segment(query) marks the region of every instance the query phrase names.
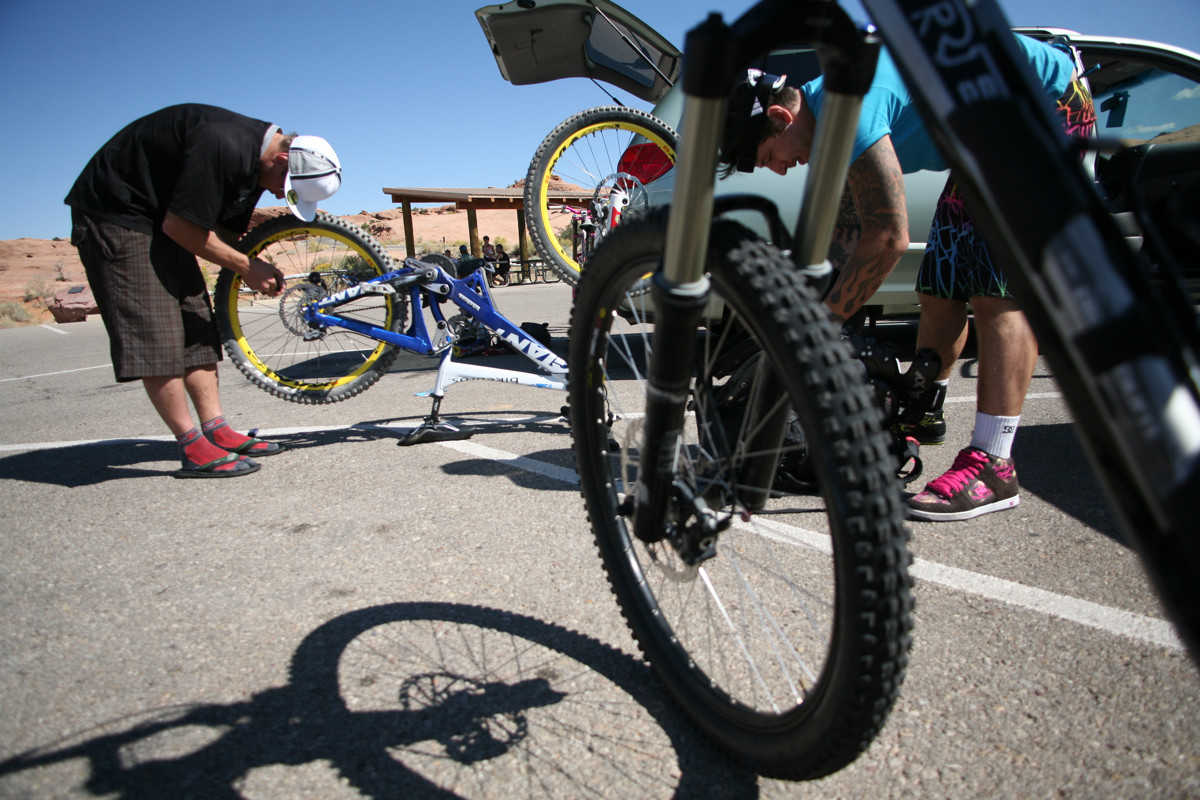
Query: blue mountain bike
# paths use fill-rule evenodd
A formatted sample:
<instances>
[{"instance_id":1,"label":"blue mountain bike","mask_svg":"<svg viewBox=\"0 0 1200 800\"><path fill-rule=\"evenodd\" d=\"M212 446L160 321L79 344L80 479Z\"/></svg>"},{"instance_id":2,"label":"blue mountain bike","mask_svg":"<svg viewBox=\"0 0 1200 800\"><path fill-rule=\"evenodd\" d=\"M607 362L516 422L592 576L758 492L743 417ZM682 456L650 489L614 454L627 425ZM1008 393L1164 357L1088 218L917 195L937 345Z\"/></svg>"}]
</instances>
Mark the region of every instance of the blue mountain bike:
<instances>
[{"instance_id":1,"label":"blue mountain bike","mask_svg":"<svg viewBox=\"0 0 1200 800\"><path fill-rule=\"evenodd\" d=\"M439 254L395 264L381 245L365 231L323 212L307 224L287 214L254 228L238 245L244 253L278 266L288 280L285 290L273 299L250 290L234 272L222 270L214 291L215 312L225 348L237 368L256 385L281 399L304 404L331 404L360 394L386 374L401 351L440 357L429 417L400 441L404 445L439 440L467 438L472 434L439 419L440 403L449 385L468 380L490 380L565 391L567 364L549 348L547 339L514 323L498 312L482 268L458 279L454 263ZM463 343L485 337L530 359L534 372L484 366L454 360ZM457 312L448 316L443 309L448 305Z\"/></svg>"}]
</instances>

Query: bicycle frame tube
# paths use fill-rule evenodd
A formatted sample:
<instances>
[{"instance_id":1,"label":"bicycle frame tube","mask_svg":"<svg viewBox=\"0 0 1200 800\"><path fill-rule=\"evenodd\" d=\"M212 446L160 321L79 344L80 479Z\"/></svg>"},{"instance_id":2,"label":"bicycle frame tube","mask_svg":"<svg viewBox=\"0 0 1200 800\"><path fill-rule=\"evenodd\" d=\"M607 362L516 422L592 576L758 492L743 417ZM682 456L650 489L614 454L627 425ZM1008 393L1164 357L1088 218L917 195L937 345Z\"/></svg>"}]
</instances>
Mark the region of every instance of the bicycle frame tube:
<instances>
[{"instance_id":1,"label":"bicycle frame tube","mask_svg":"<svg viewBox=\"0 0 1200 800\"><path fill-rule=\"evenodd\" d=\"M414 309L411 334L397 333L336 314L336 306L367 293L391 293L375 287L390 287L395 282L403 283L417 273L412 267L393 271L318 301L305 309L305 320L327 327L339 327L423 355L429 355L437 351L429 336L424 314L420 313L422 291L430 297L443 296L452 301L470 317L478 321L543 371L555 376L553 380L523 372L493 368L467 367L458 370L448 367L449 351L439 370L438 386L453 384L465 378L450 379L455 373L479 378L486 371L490 379L548 388L565 388L566 362L497 311L485 278L477 271L463 279L453 278L438 266L437 277L409 289L411 309ZM431 302L430 309L437 322L444 323L446 319L436 304Z\"/></svg>"},{"instance_id":2,"label":"bicycle frame tube","mask_svg":"<svg viewBox=\"0 0 1200 800\"><path fill-rule=\"evenodd\" d=\"M448 278L450 291L447 297L471 317L477 320L541 369L551 373L565 375L568 369L565 361L531 337L517 325L497 311L486 279L480 269L463 280Z\"/></svg>"},{"instance_id":3,"label":"bicycle frame tube","mask_svg":"<svg viewBox=\"0 0 1200 800\"><path fill-rule=\"evenodd\" d=\"M419 269L409 266L381 275L324 298L305 307L304 318L307 323L327 327L337 327L420 354L430 354L433 350L422 315L414 314L413 329L414 335L401 334L336 314L336 307L365 294L389 295L397 293L396 285L408 288L413 309L420 309L420 293L423 286L431 283L438 285L441 279L450 280L441 269L437 268L437 277L431 279Z\"/></svg>"},{"instance_id":4,"label":"bicycle frame tube","mask_svg":"<svg viewBox=\"0 0 1200 800\"><path fill-rule=\"evenodd\" d=\"M515 384L538 388L566 391L567 385L566 376L561 374L548 375L458 362L451 357L451 351L447 351L444 355L435 380L435 386L431 394L436 397L444 396L445 391L449 386L462 382L479 380Z\"/></svg>"}]
</instances>

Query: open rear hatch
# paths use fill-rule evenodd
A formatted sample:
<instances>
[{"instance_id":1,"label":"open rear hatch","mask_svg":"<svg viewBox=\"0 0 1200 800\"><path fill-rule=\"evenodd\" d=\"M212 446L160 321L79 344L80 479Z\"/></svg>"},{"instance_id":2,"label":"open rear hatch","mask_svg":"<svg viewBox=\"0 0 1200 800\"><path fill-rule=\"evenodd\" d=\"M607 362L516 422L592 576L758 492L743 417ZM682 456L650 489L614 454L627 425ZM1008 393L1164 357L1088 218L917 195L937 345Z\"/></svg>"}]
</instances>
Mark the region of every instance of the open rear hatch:
<instances>
[{"instance_id":1,"label":"open rear hatch","mask_svg":"<svg viewBox=\"0 0 1200 800\"><path fill-rule=\"evenodd\" d=\"M680 70L681 54L677 48L635 16L609 0L514 0L510 2L480 8L475 12L503 77L514 85L541 83L569 77L583 77L607 82L647 102L656 103L676 81Z\"/></svg>"}]
</instances>

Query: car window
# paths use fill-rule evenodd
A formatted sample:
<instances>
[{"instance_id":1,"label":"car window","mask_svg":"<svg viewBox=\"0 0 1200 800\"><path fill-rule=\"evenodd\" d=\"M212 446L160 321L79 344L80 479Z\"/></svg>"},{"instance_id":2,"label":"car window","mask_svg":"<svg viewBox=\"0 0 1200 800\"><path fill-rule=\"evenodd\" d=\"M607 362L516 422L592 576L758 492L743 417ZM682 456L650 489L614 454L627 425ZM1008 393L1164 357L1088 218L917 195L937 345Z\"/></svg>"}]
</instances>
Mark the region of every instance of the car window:
<instances>
[{"instance_id":1,"label":"car window","mask_svg":"<svg viewBox=\"0 0 1200 800\"><path fill-rule=\"evenodd\" d=\"M1162 143L1200 141L1200 84L1145 61L1113 56L1092 57L1085 51L1083 56L1097 111L1097 135L1118 138L1131 145L1152 141Z\"/></svg>"},{"instance_id":2,"label":"car window","mask_svg":"<svg viewBox=\"0 0 1200 800\"><path fill-rule=\"evenodd\" d=\"M637 32L615 20L606 17L602 20L594 21L585 47L587 56L599 66L609 69L646 87L653 87L657 76L656 67L668 60L667 54Z\"/></svg>"},{"instance_id":3,"label":"car window","mask_svg":"<svg viewBox=\"0 0 1200 800\"><path fill-rule=\"evenodd\" d=\"M503 77L515 85L535 84L570 77L583 77L610 83L647 102L657 102L677 79L682 56L677 48L637 17L609 0L523 0L482 7L474 13L488 41Z\"/></svg>"}]
</instances>

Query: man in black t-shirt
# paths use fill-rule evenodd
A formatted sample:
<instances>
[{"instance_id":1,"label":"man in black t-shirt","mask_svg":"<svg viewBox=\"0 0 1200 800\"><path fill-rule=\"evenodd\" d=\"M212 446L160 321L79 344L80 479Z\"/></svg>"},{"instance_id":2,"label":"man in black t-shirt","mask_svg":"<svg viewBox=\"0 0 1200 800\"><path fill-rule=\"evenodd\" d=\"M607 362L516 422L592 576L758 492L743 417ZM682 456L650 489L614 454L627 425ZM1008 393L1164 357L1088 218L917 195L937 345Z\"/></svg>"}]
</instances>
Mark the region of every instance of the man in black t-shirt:
<instances>
[{"instance_id":1,"label":"man in black t-shirt","mask_svg":"<svg viewBox=\"0 0 1200 800\"><path fill-rule=\"evenodd\" d=\"M238 273L249 288L275 297L284 289L284 275L270 263L241 254L233 245L248 228L252 212L264 190L287 202L294 215L311 222L318 204L340 188L341 166L331 146L321 137L283 135L278 126L213 106L186 104L165 108L133 122L108 141L91 159L64 200L72 209L72 242L78 249L109 336L116 380L141 380L155 408L180 443L182 466L176 477L231 477L256 471L260 467L251 457L280 453L282 446L234 432L226 423L220 405L216 363L223 357L204 278L196 256ZM189 397L199 417L200 427L194 424L188 404Z\"/></svg>"}]
</instances>

